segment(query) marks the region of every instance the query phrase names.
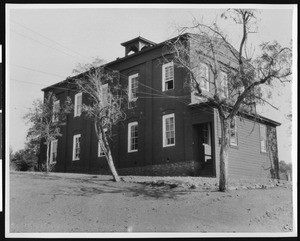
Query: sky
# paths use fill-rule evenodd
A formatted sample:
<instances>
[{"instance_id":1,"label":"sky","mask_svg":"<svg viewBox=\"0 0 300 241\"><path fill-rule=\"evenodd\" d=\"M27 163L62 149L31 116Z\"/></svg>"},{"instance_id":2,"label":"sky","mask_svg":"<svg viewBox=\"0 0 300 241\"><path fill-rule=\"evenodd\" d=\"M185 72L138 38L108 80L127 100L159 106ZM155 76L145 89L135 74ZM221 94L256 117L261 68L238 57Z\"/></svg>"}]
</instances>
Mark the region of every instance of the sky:
<instances>
[{"instance_id":1,"label":"sky","mask_svg":"<svg viewBox=\"0 0 300 241\"><path fill-rule=\"evenodd\" d=\"M96 56L108 62L124 56L126 50L119 44L136 37L141 36L154 42L159 43L177 35L177 28L183 26L191 26L193 18L208 24L217 21L222 29L226 32L235 47L238 43L241 33L241 29L228 21L222 20L218 17L229 5L144 5L81 5L74 7L62 5L28 5L15 4L6 6L6 44L7 48L6 57L6 80L7 86L6 93L7 115L7 145L16 151L24 147L24 143L29 126L23 118L35 99L43 97L42 88L61 81L72 74L72 70L80 63L90 63ZM275 40L284 46L288 46L292 37L292 29L293 11L291 6L259 5L258 32L249 36L249 42L257 50L260 43ZM286 119L286 115L291 113L291 105L292 87L290 83L283 86L276 86L273 90L273 96L271 103L279 107L279 111L264 106L261 110L261 114L283 124L277 128L279 155L279 159L291 163L291 123Z\"/></svg>"}]
</instances>

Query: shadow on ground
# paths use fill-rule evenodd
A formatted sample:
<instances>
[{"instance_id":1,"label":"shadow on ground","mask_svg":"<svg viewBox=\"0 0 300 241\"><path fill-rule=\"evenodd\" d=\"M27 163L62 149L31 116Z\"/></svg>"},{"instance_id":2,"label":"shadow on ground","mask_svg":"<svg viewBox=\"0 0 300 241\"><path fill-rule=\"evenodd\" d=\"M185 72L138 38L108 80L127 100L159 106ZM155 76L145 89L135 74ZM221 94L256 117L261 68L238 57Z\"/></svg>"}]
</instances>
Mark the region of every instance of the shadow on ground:
<instances>
[{"instance_id":1,"label":"shadow on ground","mask_svg":"<svg viewBox=\"0 0 300 241\"><path fill-rule=\"evenodd\" d=\"M143 184L131 184L122 182L118 183L108 181L96 180L98 181L88 180L81 180L80 183L85 184L77 187L71 186L62 186L58 189L53 190L48 193L43 193L40 195L52 195L57 196L61 195L70 196L78 196L91 197L96 195L111 194L121 194L127 197L136 197L160 199L175 199L183 195L190 193L190 190L181 190L177 188L170 188L169 186L155 187ZM94 186L94 187L88 187L89 184ZM95 184L97 184L96 188Z\"/></svg>"}]
</instances>

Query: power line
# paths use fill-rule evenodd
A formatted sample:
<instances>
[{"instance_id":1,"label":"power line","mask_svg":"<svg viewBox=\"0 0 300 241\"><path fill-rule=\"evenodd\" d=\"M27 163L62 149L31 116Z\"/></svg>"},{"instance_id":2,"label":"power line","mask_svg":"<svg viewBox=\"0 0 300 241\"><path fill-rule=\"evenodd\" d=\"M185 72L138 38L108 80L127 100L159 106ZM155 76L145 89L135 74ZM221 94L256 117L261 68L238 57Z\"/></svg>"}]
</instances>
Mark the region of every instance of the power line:
<instances>
[{"instance_id":1,"label":"power line","mask_svg":"<svg viewBox=\"0 0 300 241\"><path fill-rule=\"evenodd\" d=\"M57 51L65 54L78 60L81 61L80 59L72 55L71 55L68 53L53 47L49 45L43 43L37 40L27 36L23 34L17 32L11 29L11 31L23 37L31 40L47 47L53 49Z\"/></svg>"},{"instance_id":2,"label":"power line","mask_svg":"<svg viewBox=\"0 0 300 241\"><path fill-rule=\"evenodd\" d=\"M48 37L30 28L19 23L15 21L11 21L14 23L36 34L37 34L42 37L66 49L67 49L72 52L85 58L90 60L91 58L84 55L78 52L73 50L66 46L52 39L51 39Z\"/></svg>"},{"instance_id":3,"label":"power line","mask_svg":"<svg viewBox=\"0 0 300 241\"><path fill-rule=\"evenodd\" d=\"M29 70L36 72L42 73L45 74L54 76L62 78L66 78L63 76L47 72L42 71L35 69L34 69L27 67L15 64L12 64L13 66Z\"/></svg>"},{"instance_id":4,"label":"power line","mask_svg":"<svg viewBox=\"0 0 300 241\"><path fill-rule=\"evenodd\" d=\"M158 93L162 96L166 98L175 98L175 100L188 105L190 102L182 100L179 99L174 96L171 96L161 91L155 89L147 85L143 84L140 81L139 84L154 91ZM60 52L68 55L74 58L78 59L78 58L65 52L58 49L52 47L34 39L27 36L19 33L13 30L11 30L11 31L24 37L39 43L47 47L51 48ZM119 72L120 76L123 76L126 80L128 77L129 76L120 73ZM73 90L71 89L69 89L57 87L50 87L53 88L69 90ZM107 67L103 67L109 70L114 71L113 69ZM30 69L34 71L46 73L46 72ZM208 111L206 111L201 108L202 111L206 112ZM36 83L29 82L28 83L34 84ZM63 46L64 45L59 44L59 45ZM207 103L206 105L210 107ZM20 81L23 82L27 82L25 81ZM57 43L57 42L53 40L53 41ZM70 51L74 52L73 50ZM21 80L16 80L19 81ZM45 38L47 38L46 36ZM29 69L28 67L27 69ZM47 74L49 74L48 72ZM54 73L53 75L55 75ZM59 77L61 77L60 75ZM196 107L197 109L197 106Z\"/></svg>"},{"instance_id":5,"label":"power line","mask_svg":"<svg viewBox=\"0 0 300 241\"><path fill-rule=\"evenodd\" d=\"M27 81L20 80L13 78L9 78L12 80L25 83L35 85L43 86L44 88L46 87L48 87L43 84L36 83ZM50 87L54 89L64 90L75 91L75 90L70 88L56 87Z\"/></svg>"}]
</instances>

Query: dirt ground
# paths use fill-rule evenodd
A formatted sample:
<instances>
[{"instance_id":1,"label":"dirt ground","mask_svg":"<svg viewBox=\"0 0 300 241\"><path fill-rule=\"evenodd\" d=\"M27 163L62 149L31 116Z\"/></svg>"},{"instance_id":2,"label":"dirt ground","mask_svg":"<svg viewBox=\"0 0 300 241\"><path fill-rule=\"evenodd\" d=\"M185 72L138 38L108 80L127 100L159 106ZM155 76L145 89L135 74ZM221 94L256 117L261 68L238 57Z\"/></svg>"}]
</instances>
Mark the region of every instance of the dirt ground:
<instances>
[{"instance_id":1,"label":"dirt ground","mask_svg":"<svg viewBox=\"0 0 300 241\"><path fill-rule=\"evenodd\" d=\"M9 233L42 232L199 232L203 233L218 232L292 232L293 227L292 206L292 186L288 182L268 180L238 181L231 181L229 193L217 192L217 180L213 178L181 177L136 177L130 176L122 177L123 182L115 183L110 176L100 176L81 174L65 174L53 173L46 175L42 173L33 173L11 172L10 176Z\"/></svg>"}]
</instances>

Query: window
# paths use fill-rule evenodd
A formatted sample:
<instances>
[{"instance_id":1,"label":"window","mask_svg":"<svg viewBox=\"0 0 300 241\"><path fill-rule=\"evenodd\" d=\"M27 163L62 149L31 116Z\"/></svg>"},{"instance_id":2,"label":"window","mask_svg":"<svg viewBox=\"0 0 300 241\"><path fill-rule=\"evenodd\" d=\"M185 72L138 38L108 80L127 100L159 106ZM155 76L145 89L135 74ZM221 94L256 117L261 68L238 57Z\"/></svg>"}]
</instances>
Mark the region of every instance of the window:
<instances>
[{"instance_id":1,"label":"window","mask_svg":"<svg viewBox=\"0 0 300 241\"><path fill-rule=\"evenodd\" d=\"M209 69L207 65L203 63L200 63L199 68L197 68L196 75L197 82L198 82L201 88L207 91L209 91Z\"/></svg>"},{"instance_id":2,"label":"window","mask_svg":"<svg viewBox=\"0 0 300 241\"><path fill-rule=\"evenodd\" d=\"M51 141L50 156L50 164L52 164L56 163L57 159L57 148L58 140L53 140Z\"/></svg>"},{"instance_id":3,"label":"window","mask_svg":"<svg viewBox=\"0 0 300 241\"><path fill-rule=\"evenodd\" d=\"M228 97L228 83L227 74L225 72L221 72L220 74L220 78L221 92L223 97L226 98Z\"/></svg>"},{"instance_id":4,"label":"window","mask_svg":"<svg viewBox=\"0 0 300 241\"><path fill-rule=\"evenodd\" d=\"M163 118L163 147L174 146L175 144L175 118L174 114L170 114L168 115L164 115Z\"/></svg>"},{"instance_id":5,"label":"window","mask_svg":"<svg viewBox=\"0 0 300 241\"><path fill-rule=\"evenodd\" d=\"M108 100L109 102L108 97L109 99L108 90L108 84L104 84L101 86L102 102L103 107L107 106L108 104Z\"/></svg>"},{"instance_id":6,"label":"window","mask_svg":"<svg viewBox=\"0 0 300 241\"><path fill-rule=\"evenodd\" d=\"M98 157L102 157L106 155L105 154L103 148L101 146L101 141L98 141ZM104 132L107 133L107 129L105 127Z\"/></svg>"},{"instance_id":7,"label":"window","mask_svg":"<svg viewBox=\"0 0 300 241\"><path fill-rule=\"evenodd\" d=\"M173 62L169 62L169 63L163 65L162 68L162 91L167 91L165 90L173 89L174 87L174 67Z\"/></svg>"},{"instance_id":8,"label":"window","mask_svg":"<svg viewBox=\"0 0 300 241\"><path fill-rule=\"evenodd\" d=\"M129 102L136 101L137 99L138 83L138 74L134 74L134 75L129 76L128 83L128 98Z\"/></svg>"},{"instance_id":9,"label":"window","mask_svg":"<svg viewBox=\"0 0 300 241\"><path fill-rule=\"evenodd\" d=\"M53 109L52 114L53 112L52 118L52 122L57 122L58 120L58 115L60 108L60 102L61 101L57 100L53 103Z\"/></svg>"},{"instance_id":10,"label":"window","mask_svg":"<svg viewBox=\"0 0 300 241\"><path fill-rule=\"evenodd\" d=\"M128 124L128 152L134 152L138 151L138 122L133 122Z\"/></svg>"},{"instance_id":11,"label":"window","mask_svg":"<svg viewBox=\"0 0 300 241\"><path fill-rule=\"evenodd\" d=\"M80 158L80 145L81 135L79 134L75 135L73 137L73 161L81 159Z\"/></svg>"},{"instance_id":12,"label":"window","mask_svg":"<svg viewBox=\"0 0 300 241\"><path fill-rule=\"evenodd\" d=\"M211 145L211 138L210 127L210 123L206 123L208 124L204 125L203 130L202 128L203 134L203 143L209 145Z\"/></svg>"},{"instance_id":13,"label":"window","mask_svg":"<svg viewBox=\"0 0 300 241\"><path fill-rule=\"evenodd\" d=\"M267 152L267 142L266 135L267 137L266 132L266 126L264 125L260 125L260 146L261 152Z\"/></svg>"},{"instance_id":14,"label":"window","mask_svg":"<svg viewBox=\"0 0 300 241\"><path fill-rule=\"evenodd\" d=\"M98 141L98 157L104 157L105 155L103 148L101 146L101 141Z\"/></svg>"},{"instance_id":15,"label":"window","mask_svg":"<svg viewBox=\"0 0 300 241\"><path fill-rule=\"evenodd\" d=\"M230 125L230 145L235 146L239 145L238 144L237 131L237 124L236 117L234 117L231 122Z\"/></svg>"},{"instance_id":16,"label":"window","mask_svg":"<svg viewBox=\"0 0 300 241\"><path fill-rule=\"evenodd\" d=\"M82 109L82 93L77 93L75 96L75 100L74 113L74 117L79 116L81 115Z\"/></svg>"}]
</instances>

